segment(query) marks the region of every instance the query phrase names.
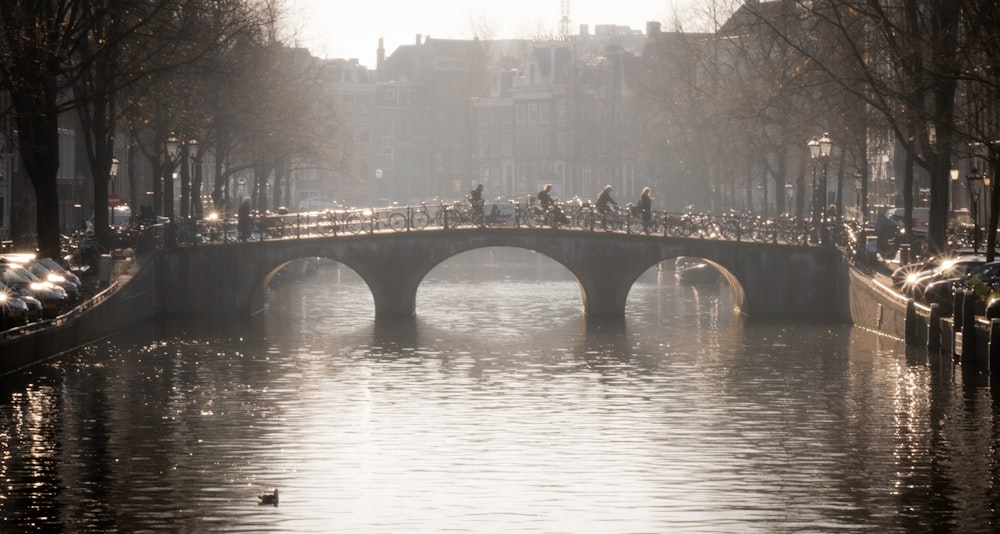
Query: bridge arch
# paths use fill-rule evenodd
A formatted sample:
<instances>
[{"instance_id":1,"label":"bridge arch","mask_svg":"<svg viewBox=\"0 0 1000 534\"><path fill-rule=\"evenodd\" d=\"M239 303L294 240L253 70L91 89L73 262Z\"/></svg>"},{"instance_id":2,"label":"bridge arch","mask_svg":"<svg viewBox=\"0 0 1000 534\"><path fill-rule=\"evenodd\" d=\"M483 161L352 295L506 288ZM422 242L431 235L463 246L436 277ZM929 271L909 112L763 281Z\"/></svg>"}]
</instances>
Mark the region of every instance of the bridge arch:
<instances>
[{"instance_id":1,"label":"bridge arch","mask_svg":"<svg viewBox=\"0 0 1000 534\"><path fill-rule=\"evenodd\" d=\"M416 293L421 282L434 267L462 252L489 247L510 247L535 251L564 266L580 283L584 310L588 317L623 317L628 293L640 275L660 262L681 256L699 257L715 265L728 280L742 311L752 315L821 316L848 317L846 268L839 252L831 247L809 247L656 236L631 235L573 230L491 228L389 233L280 240L212 246L178 248L162 252L158 261L158 299L163 313L251 313L262 305L258 292L280 266L296 258L315 257L332 259L354 270L369 286L378 316L412 316L416 311Z\"/></svg>"}]
</instances>

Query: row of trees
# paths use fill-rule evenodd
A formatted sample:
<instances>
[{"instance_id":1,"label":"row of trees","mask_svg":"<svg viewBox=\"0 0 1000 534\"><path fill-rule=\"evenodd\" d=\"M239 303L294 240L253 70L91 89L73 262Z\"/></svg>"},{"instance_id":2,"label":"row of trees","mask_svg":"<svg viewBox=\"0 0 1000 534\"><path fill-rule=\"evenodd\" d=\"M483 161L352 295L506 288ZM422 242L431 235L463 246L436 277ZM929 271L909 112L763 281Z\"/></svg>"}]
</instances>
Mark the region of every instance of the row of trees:
<instances>
[{"instance_id":1,"label":"row of trees","mask_svg":"<svg viewBox=\"0 0 1000 534\"><path fill-rule=\"evenodd\" d=\"M712 32L685 35L680 46L676 34L663 33L661 45L646 46L650 68L644 101L652 111L647 117L644 153L650 166L668 165L702 154L702 161L688 161L687 166L702 172L715 195L724 195L726 185L745 173L745 183L772 181L763 191L784 191L788 183L798 192L788 210L802 216L810 187L806 177L813 166L805 146L808 138L828 131L838 146L830 165L838 185L856 179L866 199L876 152L893 143L905 157L900 187L908 220L914 204L914 174L919 167L930 176L930 246L933 252L945 250L949 203L949 172L958 158L977 157L988 159L990 169L999 169L998 68L1000 49L992 45L1000 32L1000 3L971 0L705 0L705 14L733 14L718 20ZM988 252L993 260L1000 203L1000 188L991 189ZM783 194L774 199L780 211L785 210Z\"/></svg>"},{"instance_id":2,"label":"row of trees","mask_svg":"<svg viewBox=\"0 0 1000 534\"><path fill-rule=\"evenodd\" d=\"M213 199L221 200L230 174L253 170L254 203L263 209L267 189L260 185L271 175L286 178L295 162L306 161L339 165L347 150L338 142L336 113L331 100L320 94L322 72L308 54L284 46L280 37L282 6L278 0L7 0L0 12L0 90L10 94L12 106L0 112L13 114L17 130L15 142L35 193L38 248L43 255L56 256L59 251L57 176L59 165L59 118L71 115L80 122L93 188L95 232L104 244L110 240L107 205L109 173L116 146L124 147L128 181L135 186L136 159L144 158L153 170L154 211L173 218L173 177L178 161L165 153L165 142L173 136L198 140L200 159L211 152L215 173ZM180 216L199 216L200 200L191 191L200 191L200 174L189 175L184 165L180 173L182 198ZM274 195L282 195L282 188L274 187Z\"/></svg>"}]
</instances>

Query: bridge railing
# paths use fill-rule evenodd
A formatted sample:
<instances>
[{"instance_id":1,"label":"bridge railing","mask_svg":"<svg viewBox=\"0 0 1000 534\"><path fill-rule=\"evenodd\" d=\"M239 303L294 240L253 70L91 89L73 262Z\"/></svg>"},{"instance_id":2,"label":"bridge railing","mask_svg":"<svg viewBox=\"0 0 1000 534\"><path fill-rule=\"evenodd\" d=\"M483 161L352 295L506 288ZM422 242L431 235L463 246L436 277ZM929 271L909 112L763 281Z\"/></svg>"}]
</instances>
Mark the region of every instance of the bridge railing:
<instances>
[{"instance_id":1,"label":"bridge railing","mask_svg":"<svg viewBox=\"0 0 1000 534\"><path fill-rule=\"evenodd\" d=\"M613 206L605 211L598 210L591 202L576 200L558 203L556 208L543 209L533 197L487 201L480 210L468 202L439 202L414 205L310 211L278 214L270 213L252 215L242 233L237 218L208 218L199 221L185 220L144 227L137 233L134 245L138 251L173 244L184 246L210 244L397 232L460 230L480 230L494 228L550 228L555 230L597 232L798 245L834 244L842 233L833 222L815 225L810 221L791 217L765 218L734 212L721 215L692 212L678 213L654 210L645 217L632 205Z\"/></svg>"}]
</instances>

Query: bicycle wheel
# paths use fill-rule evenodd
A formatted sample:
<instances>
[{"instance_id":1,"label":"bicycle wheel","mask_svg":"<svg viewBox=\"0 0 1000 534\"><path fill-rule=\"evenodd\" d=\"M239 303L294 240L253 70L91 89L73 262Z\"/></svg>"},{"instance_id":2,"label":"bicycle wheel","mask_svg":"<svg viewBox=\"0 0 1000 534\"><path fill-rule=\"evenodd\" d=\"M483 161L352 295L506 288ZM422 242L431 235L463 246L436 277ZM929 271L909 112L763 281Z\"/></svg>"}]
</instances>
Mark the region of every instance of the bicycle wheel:
<instances>
[{"instance_id":1,"label":"bicycle wheel","mask_svg":"<svg viewBox=\"0 0 1000 534\"><path fill-rule=\"evenodd\" d=\"M392 230L397 231L402 231L407 229L408 222L405 214L398 212L394 212L388 215L388 225Z\"/></svg>"},{"instance_id":2,"label":"bicycle wheel","mask_svg":"<svg viewBox=\"0 0 1000 534\"><path fill-rule=\"evenodd\" d=\"M701 231L702 237L713 239L719 239L722 235L722 229L721 225L717 222L713 221L708 221L703 224Z\"/></svg>"},{"instance_id":3,"label":"bicycle wheel","mask_svg":"<svg viewBox=\"0 0 1000 534\"><path fill-rule=\"evenodd\" d=\"M722 225L722 237L727 240L736 240L741 236L739 222L731 219L726 219Z\"/></svg>"},{"instance_id":4,"label":"bicycle wheel","mask_svg":"<svg viewBox=\"0 0 1000 534\"><path fill-rule=\"evenodd\" d=\"M628 225L628 229L629 233L639 233L644 231L642 219L640 215L632 215L627 218Z\"/></svg>"},{"instance_id":5,"label":"bicycle wheel","mask_svg":"<svg viewBox=\"0 0 1000 534\"><path fill-rule=\"evenodd\" d=\"M612 212L608 212L603 214L600 219L603 231L612 232L622 229L622 222L618 214Z\"/></svg>"},{"instance_id":6,"label":"bicycle wheel","mask_svg":"<svg viewBox=\"0 0 1000 534\"><path fill-rule=\"evenodd\" d=\"M424 229L430 222L430 217L426 209L422 208L411 212L409 224L411 229Z\"/></svg>"},{"instance_id":7,"label":"bicycle wheel","mask_svg":"<svg viewBox=\"0 0 1000 534\"><path fill-rule=\"evenodd\" d=\"M336 233L336 222L332 213L325 212L318 215L316 221L315 226L316 230L319 234L324 236Z\"/></svg>"},{"instance_id":8,"label":"bicycle wheel","mask_svg":"<svg viewBox=\"0 0 1000 534\"><path fill-rule=\"evenodd\" d=\"M528 208L523 212L522 216L521 225L531 228L535 228L540 225L540 220L535 208Z\"/></svg>"},{"instance_id":9,"label":"bicycle wheel","mask_svg":"<svg viewBox=\"0 0 1000 534\"><path fill-rule=\"evenodd\" d=\"M353 213L347 215L344 220L344 226L348 232L355 234L363 232L367 226L367 222L358 215Z\"/></svg>"}]
</instances>

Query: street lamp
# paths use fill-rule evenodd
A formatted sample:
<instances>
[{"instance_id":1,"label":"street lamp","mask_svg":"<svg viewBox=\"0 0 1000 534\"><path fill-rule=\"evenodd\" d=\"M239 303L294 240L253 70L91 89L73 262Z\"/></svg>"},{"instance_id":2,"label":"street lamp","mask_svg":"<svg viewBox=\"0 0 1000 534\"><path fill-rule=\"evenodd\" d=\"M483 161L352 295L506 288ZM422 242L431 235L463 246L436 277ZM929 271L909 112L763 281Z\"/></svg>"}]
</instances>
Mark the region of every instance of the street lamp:
<instances>
[{"instance_id":1,"label":"street lamp","mask_svg":"<svg viewBox=\"0 0 1000 534\"><path fill-rule=\"evenodd\" d=\"M166 160L167 171L164 176L162 187L162 199L164 211L169 221L168 225L167 242L169 246L175 245L174 222L174 169L180 149L180 140L172 133L165 141Z\"/></svg>"},{"instance_id":2,"label":"street lamp","mask_svg":"<svg viewBox=\"0 0 1000 534\"><path fill-rule=\"evenodd\" d=\"M830 140L830 134L823 132L823 136L818 139L814 137L809 142L809 154L814 160L819 160L823 165L823 172L820 176L819 190L817 196L822 198L816 198L816 205L813 209L813 219L818 220L821 207L825 208L826 204L826 174L827 164L830 160L830 153L833 152L833 141ZM826 225L824 220L823 230L820 234L820 243L827 244L828 240L826 234ZM816 169L815 164L813 167L813 174L815 175Z\"/></svg>"},{"instance_id":3,"label":"street lamp","mask_svg":"<svg viewBox=\"0 0 1000 534\"><path fill-rule=\"evenodd\" d=\"M820 142L815 136L809 140L807 144L812 162L812 197L811 201L812 223L814 228L819 218L818 215L818 208L816 180L816 162L820 155Z\"/></svg>"},{"instance_id":4,"label":"street lamp","mask_svg":"<svg viewBox=\"0 0 1000 534\"><path fill-rule=\"evenodd\" d=\"M376 198L382 198L382 183L383 171L380 167L375 170L376 186Z\"/></svg>"},{"instance_id":5,"label":"street lamp","mask_svg":"<svg viewBox=\"0 0 1000 534\"><path fill-rule=\"evenodd\" d=\"M955 201L956 185L960 176L960 172L956 165L953 162L949 171L951 187L950 210L954 212L956 208Z\"/></svg>"},{"instance_id":6,"label":"street lamp","mask_svg":"<svg viewBox=\"0 0 1000 534\"><path fill-rule=\"evenodd\" d=\"M111 193L108 198L113 201L108 203L111 209L111 218L110 222L112 226L115 224L115 208L118 206L120 197L115 191L115 184L118 173L120 161L117 157L113 156L111 162L109 173L109 179L111 186Z\"/></svg>"},{"instance_id":7,"label":"street lamp","mask_svg":"<svg viewBox=\"0 0 1000 534\"><path fill-rule=\"evenodd\" d=\"M786 213L792 213L792 202L794 194L794 187L792 183L786 183L785 186L786 203L785 208Z\"/></svg>"},{"instance_id":8,"label":"street lamp","mask_svg":"<svg viewBox=\"0 0 1000 534\"><path fill-rule=\"evenodd\" d=\"M970 199L970 214L973 224L973 248L974 254L978 254L978 246L980 237L979 218L979 204L980 193L979 189L975 186L975 182L984 182L984 176L978 173L978 169L974 167L966 177L968 184Z\"/></svg>"},{"instance_id":9,"label":"street lamp","mask_svg":"<svg viewBox=\"0 0 1000 534\"><path fill-rule=\"evenodd\" d=\"M202 215L201 192L201 185L200 160L198 159L199 145L197 139L191 139L186 142L190 163L190 181L189 198L191 205L191 213L185 213L185 218L193 213L195 217L200 219Z\"/></svg>"}]
</instances>

